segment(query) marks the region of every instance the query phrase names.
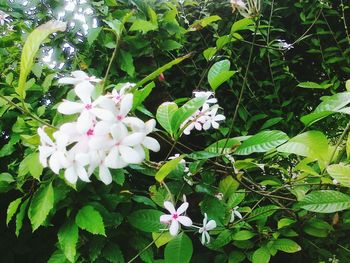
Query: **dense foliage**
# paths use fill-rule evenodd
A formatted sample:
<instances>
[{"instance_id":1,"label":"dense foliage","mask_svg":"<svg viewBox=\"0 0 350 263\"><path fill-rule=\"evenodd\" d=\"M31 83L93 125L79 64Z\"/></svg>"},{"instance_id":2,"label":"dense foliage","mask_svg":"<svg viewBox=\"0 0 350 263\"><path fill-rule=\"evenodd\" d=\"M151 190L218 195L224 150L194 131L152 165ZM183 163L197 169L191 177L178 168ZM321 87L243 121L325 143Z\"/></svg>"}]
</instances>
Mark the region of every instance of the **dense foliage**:
<instances>
[{"instance_id":1,"label":"dense foliage","mask_svg":"<svg viewBox=\"0 0 350 263\"><path fill-rule=\"evenodd\" d=\"M350 121L350 83L347 79L350 72L349 4L345 1L315 0L282 1L268 0L183 0L179 1L75 0L12 1L0 0L0 158L0 252L0 262L161 262L170 263L201 262L315 262L350 262L350 240L347 235L350 225Z\"/></svg>"}]
</instances>

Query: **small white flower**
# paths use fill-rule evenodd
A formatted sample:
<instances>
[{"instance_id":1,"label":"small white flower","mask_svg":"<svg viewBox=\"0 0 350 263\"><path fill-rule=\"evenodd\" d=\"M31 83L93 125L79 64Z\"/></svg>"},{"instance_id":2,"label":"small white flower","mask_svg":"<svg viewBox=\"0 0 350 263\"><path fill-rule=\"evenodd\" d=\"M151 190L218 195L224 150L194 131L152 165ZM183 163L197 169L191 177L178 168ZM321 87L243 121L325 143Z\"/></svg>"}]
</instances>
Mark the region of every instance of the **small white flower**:
<instances>
[{"instance_id":1,"label":"small white flower","mask_svg":"<svg viewBox=\"0 0 350 263\"><path fill-rule=\"evenodd\" d=\"M282 50L283 50L287 51L295 47L292 44L288 44L285 40L279 39L275 40L278 42L278 47Z\"/></svg>"},{"instance_id":2,"label":"small white flower","mask_svg":"<svg viewBox=\"0 0 350 263\"><path fill-rule=\"evenodd\" d=\"M332 183L335 185L339 184L339 183L335 178L334 180L333 178Z\"/></svg>"},{"instance_id":3,"label":"small white flower","mask_svg":"<svg viewBox=\"0 0 350 263\"><path fill-rule=\"evenodd\" d=\"M164 204L164 208L168 210L170 214L166 214L161 216L160 218L160 222L170 224L170 226L169 231L172 236L176 236L178 233L180 228L180 224L181 224L188 227L192 225L192 220L188 217L181 214L185 213L190 203L186 202L184 202L176 211L174 205L170 202L165 200Z\"/></svg>"},{"instance_id":4,"label":"small white flower","mask_svg":"<svg viewBox=\"0 0 350 263\"><path fill-rule=\"evenodd\" d=\"M226 119L224 115L220 114L216 115L218 110L218 107L214 107L213 110L212 108L208 114L208 119L204 122L203 127L204 130L207 130L211 128L209 127L214 127L212 128L217 129L219 128L219 124L218 121L222 121Z\"/></svg>"},{"instance_id":5,"label":"small white flower","mask_svg":"<svg viewBox=\"0 0 350 263\"><path fill-rule=\"evenodd\" d=\"M178 153L174 155L169 157L168 160L172 160L177 158L180 157L180 153L179 155ZM186 165L186 163L185 159L180 159L182 160L178 163ZM187 168L186 166L185 169Z\"/></svg>"},{"instance_id":6,"label":"small white flower","mask_svg":"<svg viewBox=\"0 0 350 263\"><path fill-rule=\"evenodd\" d=\"M214 93L209 91L197 91L193 92L193 93L196 98L204 98L202 97L206 98L206 102L204 103L209 104L213 104L217 103L217 99L214 97Z\"/></svg>"},{"instance_id":7,"label":"small white flower","mask_svg":"<svg viewBox=\"0 0 350 263\"><path fill-rule=\"evenodd\" d=\"M231 211L231 214L230 223L234 222L236 216L237 217L240 219L242 219L243 218L241 214L238 210L239 207L238 206L234 207Z\"/></svg>"},{"instance_id":8,"label":"small white flower","mask_svg":"<svg viewBox=\"0 0 350 263\"><path fill-rule=\"evenodd\" d=\"M224 196L223 193L219 192L220 193L215 194L215 196L218 200L222 201Z\"/></svg>"},{"instance_id":9,"label":"small white flower","mask_svg":"<svg viewBox=\"0 0 350 263\"><path fill-rule=\"evenodd\" d=\"M71 84L76 86L79 85L85 85L89 87L90 87L93 85L89 82L93 82L97 83L101 81L101 79L98 79L94 76L88 76L85 72L78 70L77 71L73 71L72 74L73 77L64 77L59 79L58 82L60 84Z\"/></svg>"},{"instance_id":10,"label":"small white flower","mask_svg":"<svg viewBox=\"0 0 350 263\"><path fill-rule=\"evenodd\" d=\"M204 245L210 243L210 236L208 232L209 231L215 228L216 228L217 225L215 221L213 220L208 221L208 218L206 213L203 215L205 215L203 221L203 227L201 227L198 232L202 234L201 239L201 243Z\"/></svg>"}]
</instances>

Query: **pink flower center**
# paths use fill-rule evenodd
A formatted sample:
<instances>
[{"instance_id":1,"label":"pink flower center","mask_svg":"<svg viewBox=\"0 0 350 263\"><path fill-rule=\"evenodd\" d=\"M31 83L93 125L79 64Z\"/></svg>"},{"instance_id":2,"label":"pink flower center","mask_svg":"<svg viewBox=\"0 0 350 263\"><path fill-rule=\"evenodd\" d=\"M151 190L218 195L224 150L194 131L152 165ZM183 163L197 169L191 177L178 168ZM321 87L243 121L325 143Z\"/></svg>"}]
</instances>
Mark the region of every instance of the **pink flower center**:
<instances>
[{"instance_id":1,"label":"pink flower center","mask_svg":"<svg viewBox=\"0 0 350 263\"><path fill-rule=\"evenodd\" d=\"M178 216L179 217L177 213L176 213L172 215L172 218L175 220L177 220Z\"/></svg>"},{"instance_id":2,"label":"pink flower center","mask_svg":"<svg viewBox=\"0 0 350 263\"><path fill-rule=\"evenodd\" d=\"M123 115L119 115L116 117L118 121L120 121L124 119L124 116Z\"/></svg>"},{"instance_id":3,"label":"pink flower center","mask_svg":"<svg viewBox=\"0 0 350 263\"><path fill-rule=\"evenodd\" d=\"M86 133L87 136L93 136L94 132L94 130L93 129L89 129Z\"/></svg>"},{"instance_id":4,"label":"pink flower center","mask_svg":"<svg viewBox=\"0 0 350 263\"><path fill-rule=\"evenodd\" d=\"M92 104L86 104L85 107L85 109L89 110L92 109Z\"/></svg>"}]
</instances>

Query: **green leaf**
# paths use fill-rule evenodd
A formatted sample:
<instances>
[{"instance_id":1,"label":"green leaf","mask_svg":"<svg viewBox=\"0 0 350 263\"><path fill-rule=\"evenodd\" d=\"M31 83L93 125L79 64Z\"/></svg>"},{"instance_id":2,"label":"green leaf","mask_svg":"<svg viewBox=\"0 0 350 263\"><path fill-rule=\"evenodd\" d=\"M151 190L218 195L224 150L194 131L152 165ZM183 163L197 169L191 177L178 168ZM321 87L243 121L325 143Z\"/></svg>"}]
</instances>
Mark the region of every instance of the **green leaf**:
<instances>
[{"instance_id":1,"label":"green leaf","mask_svg":"<svg viewBox=\"0 0 350 263\"><path fill-rule=\"evenodd\" d=\"M295 220L288 218L283 218L279 220L277 224L278 225L278 229L280 229L288 226L296 222Z\"/></svg>"},{"instance_id":2,"label":"green leaf","mask_svg":"<svg viewBox=\"0 0 350 263\"><path fill-rule=\"evenodd\" d=\"M245 197L245 193L241 191L243 191L244 190L240 190L240 192L235 192L230 195L227 201L227 206L231 209L238 205L243 201Z\"/></svg>"},{"instance_id":3,"label":"green leaf","mask_svg":"<svg viewBox=\"0 0 350 263\"><path fill-rule=\"evenodd\" d=\"M28 215L32 225L33 231L34 231L41 225L42 225L49 213L53 207L54 203L54 193L52 185L52 183L48 184L50 185L42 185L36 192L33 197L29 208Z\"/></svg>"},{"instance_id":4,"label":"green leaf","mask_svg":"<svg viewBox=\"0 0 350 263\"><path fill-rule=\"evenodd\" d=\"M103 250L102 254L109 262L116 263L123 263L125 262L124 257L120 248L117 244L113 243L108 243L104 249Z\"/></svg>"},{"instance_id":5,"label":"green leaf","mask_svg":"<svg viewBox=\"0 0 350 263\"><path fill-rule=\"evenodd\" d=\"M222 231L221 232L217 237L216 239L210 242L207 246L214 249L220 248L224 246L232 241L232 231L228 229L226 229Z\"/></svg>"},{"instance_id":6,"label":"green leaf","mask_svg":"<svg viewBox=\"0 0 350 263\"><path fill-rule=\"evenodd\" d=\"M191 239L185 234L181 233L167 244L164 251L164 257L165 263L189 263L191 259L193 251L193 247Z\"/></svg>"},{"instance_id":7,"label":"green leaf","mask_svg":"<svg viewBox=\"0 0 350 263\"><path fill-rule=\"evenodd\" d=\"M251 238L255 236L255 233L252 232L247 230L242 230L237 232L232 235L232 240L242 241L251 239Z\"/></svg>"},{"instance_id":8,"label":"green leaf","mask_svg":"<svg viewBox=\"0 0 350 263\"><path fill-rule=\"evenodd\" d=\"M227 200L235 193L239 186L239 182L234 179L233 178L232 176L228 176L226 177L220 181L219 186L219 192L223 194L224 198L224 200Z\"/></svg>"},{"instance_id":9,"label":"green leaf","mask_svg":"<svg viewBox=\"0 0 350 263\"><path fill-rule=\"evenodd\" d=\"M266 152L271 150L282 144L288 140L289 139L287 135L283 132L276 130L273 130L269 131L263 131L251 137L243 142L241 146L239 146L235 153L235 154L240 155L248 155L252 153L262 152Z\"/></svg>"},{"instance_id":10,"label":"green leaf","mask_svg":"<svg viewBox=\"0 0 350 263\"><path fill-rule=\"evenodd\" d=\"M297 252L301 250L301 248L295 241L288 239L279 239L274 241L273 242L273 247L278 250L288 253L293 253Z\"/></svg>"},{"instance_id":11,"label":"green leaf","mask_svg":"<svg viewBox=\"0 0 350 263\"><path fill-rule=\"evenodd\" d=\"M238 250L234 250L236 251L231 251L229 255L228 263L239 263L243 261L246 257L244 253Z\"/></svg>"},{"instance_id":12,"label":"green leaf","mask_svg":"<svg viewBox=\"0 0 350 263\"><path fill-rule=\"evenodd\" d=\"M16 200L12 201L9 205L7 209L7 214L6 223L7 227L12 218L15 214L16 213L19 206L21 204L22 198L17 198Z\"/></svg>"},{"instance_id":13,"label":"green leaf","mask_svg":"<svg viewBox=\"0 0 350 263\"><path fill-rule=\"evenodd\" d=\"M11 186L15 181L15 180L11 174L7 173L1 173L0 176L0 193L3 193L8 191L13 187Z\"/></svg>"},{"instance_id":14,"label":"green leaf","mask_svg":"<svg viewBox=\"0 0 350 263\"><path fill-rule=\"evenodd\" d=\"M346 150L347 158L350 159L350 134L349 132L347 139L346 146Z\"/></svg>"},{"instance_id":15,"label":"green leaf","mask_svg":"<svg viewBox=\"0 0 350 263\"><path fill-rule=\"evenodd\" d=\"M209 69L208 76L208 81L211 87L214 91L222 84L228 80L234 75L234 71L229 71L230 69L230 61L228 60L223 60L218 62L217 62Z\"/></svg>"},{"instance_id":16,"label":"green leaf","mask_svg":"<svg viewBox=\"0 0 350 263\"><path fill-rule=\"evenodd\" d=\"M252 258L252 262L255 263L268 263L270 260L270 253L267 247L265 246L258 248L253 254Z\"/></svg>"},{"instance_id":17,"label":"green leaf","mask_svg":"<svg viewBox=\"0 0 350 263\"><path fill-rule=\"evenodd\" d=\"M274 214L279 208L278 206L274 205L269 205L265 206L259 207L253 210L249 216L250 217L246 220L249 221L253 221L258 220L265 219L270 216Z\"/></svg>"},{"instance_id":18,"label":"green leaf","mask_svg":"<svg viewBox=\"0 0 350 263\"><path fill-rule=\"evenodd\" d=\"M232 34L238 31L244 30L250 28L253 24L254 26L254 22L253 20L248 18L244 18L244 19L239 20L234 23L231 28L231 34Z\"/></svg>"},{"instance_id":19,"label":"green leaf","mask_svg":"<svg viewBox=\"0 0 350 263\"><path fill-rule=\"evenodd\" d=\"M327 167L327 171L331 177L337 181L342 185L350 188L350 167L343 164L335 164Z\"/></svg>"},{"instance_id":20,"label":"green leaf","mask_svg":"<svg viewBox=\"0 0 350 263\"><path fill-rule=\"evenodd\" d=\"M20 207L19 211L16 216L16 228L15 233L18 238L19 234L19 233L22 227L24 218L25 217L26 209L30 199L29 198L23 202Z\"/></svg>"},{"instance_id":21,"label":"green leaf","mask_svg":"<svg viewBox=\"0 0 350 263\"><path fill-rule=\"evenodd\" d=\"M327 237L329 234L333 229L328 223L322 220L315 218L312 219L306 222L303 229L306 234L316 237Z\"/></svg>"},{"instance_id":22,"label":"green leaf","mask_svg":"<svg viewBox=\"0 0 350 263\"><path fill-rule=\"evenodd\" d=\"M156 118L159 124L171 135L173 135L175 131L172 130L171 124L171 120L174 114L178 109L178 107L176 103L172 102L166 102L164 103L163 103L158 107L156 115Z\"/></svg>"},{"instance_id":23,"label":"green leaf","mask_svg":"<svg viewBox=\"0 0 350 263\"><path fill-rule=\"evenodd\" d=\"M205 103L206 99L207 98L202 97L198 97L192 99L186 103L175 112L172 117L171 122L171 127L172 131L177 132L179 129L182 123L188 119L191 116Z\"/></svg>"},{"instance_id":24,"label":"green leaf","mask_svg":"<svg viewBox=\"0 0 350 263\"><path fill-rule=\"evenodd\" d=\"M328 85L321 85L317 83L313 82L301 82L303 83L299 83L297 86L302 88L317 89L326 89L330 87L332 85L326 84Z\"/></svg>"},{"instance_id":25,"label":"green leaf","mask_svg":"<svg viewBox=\"0 0 350 263\"><path fill-rule=\"evenodd\" d=\"M59 250L56 250L51 256L48 261L48 263L65 263L69 262L66 258L64 254Z\"/></svg>"},{"instance_id":26,"label":"green leaf","mask_svg":"<svg viewBox=\"0 0 350 263\"><path fill-rule=\"evenodd\" d=\"M204 57L207 61L211 60L212 57L216 54L217 50L217 48L213 47L211 47L203 51L203 55Z\"/></svg>"},{"instance_id":27,"label":"green leaf","mask_svg":"<svg viewBox=\"0 0 350 263\"><path fill-rule=\"evenodd\" d=\"M158 232L161 230L160 229L164 228L164 225L160 223L159 219L160 217L163 213L160 211L152 209L140 209L142 210L137 210L132 213L128 216L128 220L131 225L136 228L142 231L147 232Z\"/></svg>"},{"instance_id":28,"label":"green leaf","mask_svg":"<svg viewBox=\"0 0 350 263\"><path fill-rule=\"evenodd\" d=\"M76 247L78 240L79 235L78 230L78 228L74 221L70 221L63 225L60 229L58 233L58 238L61 249L66 257L70 262L74 262L75 261L76 251Z\"/></svg>"},{"instance_id":29,"label":"green leaf","mask_svg":"<svg viewBox=\"0 0 350 263\"><path fill-rule=\"evenodd\" d=\"M321 132L317 131L309 131L298 135L292 138L286 143L277 148L278 151L291 154L301 155L299 156L309 157L313 159L328 160L329 152L328 140L325 135Z\"/></svg>"},{"instance_id":30,"label":"green leaf","mask_svg":"<svg viewBox=\"0 0 350 263\"><path fill-rule=\"evenodd\" d=\"M89 45L91 46L95 40L96 40L100 33L102 29L101 27L96 27L98 28L89 28L87 35L87 40Z\"/></svg>"},{"instance_id":31,"label":"green leaf","mask_svg":"<svg viewBox=\"0 0 350 263\"><path fill-rule=\"evenodd\" d=\"M349 114L349 109L344 107L350 103L350 92L342 92L329 97L323 98L323 102L320 103L313 112L309 114L302 117L301 120L306 126L308 126L324 118L337 112L341 112Z\"/></svg>"},{"instance_id":32,"label":"green leaf","mask_svg":"<svg viewBox=\"0 0 350 263\"><path fill-rule=\"evenodd\" d=\"M343 193L332 190L317 190L319 191L314 191L308 194L300 201L298 205L302 208L308 211L319 213L331 213L341 211L350 208L350 196Z\"/></svg>"},{"instance_id":33,"label":"green leaf","mask_svg":"<svg viewBox=\"0 0 350 263\"><path fill-rule=\"evenodd\" d=\"M186 155L180 155L180 156L167 162L161 167L157 173L156 172L155 179L159 182L163 182L163 181L168 174L176 168L176 167L185 156Z\"/></svg>"},{"instance_id":34,"label":"green leaf","mask_svg":"<svg viewBox=\"0 0 350 263\"><path fill-rule=\"evenodd\" d=\"M345 86L347 91L350 92L350 80L348 80L347 79L346 84Z\"/></svg>"},{"instance_id":35,"label":"green leaf","mask_svg":"<svg viewBox=\"0 0 350 263\"><path fill-rule=\"evenodd\" d=\"M136 20L135 20L129 30L132 31L141 31L143 35L150 31L157 30L158 28L158 26L148 21L140 19Z\"/></svg>"},{"instance_id":36,"label":"green leaf","mask_svg":"<svg viewBox=\"0 0 350 263\"><path fill-rule=\"evenodd\" d=\"M149 81L154 80L152 79L156 78L162 73L167 70L171 68L175 65L180 63L191 56L191 53L186 55L175 59L164 65L153 72L144 78L135 85L132 90L135 90L139 87L143 85Z\"/></svg>"},{"instance_id":37,"label":"green leaf","mask_svg":"<svg viewBox=\"0 0 350 263\"><path fill-rule=\"evenodd\" d=\"M133 61L133 57L132 56L129 52L123 50L119 50L120 54L118 58L120 59L118 59L120 62L120 68L127 73L131 77L135 75L135 69Z\"/></svg>"},{"instance_id":38,"label":"green leaf","mask_svg":"<svg viewBox=\"0 0 350 263\"><path fill-rule=\"evenodd\" d=\"M36 152L28 155L24 158L20 164L19 169L19 176L21 176L25 175L29 172L35 179L39 180L43 170L43 167L39 161L39 154L40 153Z\"/></svg>"},{"instance_id":39,"label":"green leaf","mask_svg":"<svg viewBox=\"0 0 350 263\"><path fill-rule=\"evenodd\" d=\"M87 231L93 234L99 234L105 236L105 229L103 219L99 212L93 207L88 205L80 209L77 214L75 220L76 224L82 229Z\"/></svg>"},{"instance_id":40,"label":"green leaf","mask_svg":"<svg viewBox=\"0 0 350 263\"><path fill-rule=\"evenodd\" d=\"M174 238L169 232L164 232L160 233L154 232L153 231L152 236L154 242L158 249L159 248L164 245L168 243L168 242Z\"/></svg>"},{"instance_id":41,"label":"green leaf","mask_svg":"<svg viewBox=\"0 0 350 263\"><path fill-rule=\"evenodd\" d=\"M179 43L173 40L165 40L160 43L160 48L163 50L168 51L178 49L182 47L183 46Z\"/></svg>"},{"instance_id":42,"label":"green leaf","mask_svg":"<svg viewBox=\"0 0 350 263\"><path fill-rule=\"evenodd\" d=\"M264 123L260 129L262 129L260 130L266 129L272 126L273 126L278 123L282 121L284 119L281 117L275 117L277 118L273 118L268 120Z\"/></svg>"},{"instance_id":43,"label":"green leaf","mask_svg":"<svg viewBox=\"0 0 350 263\"><path fill-rule=\"evenodd\" d=\"M123 24L120 20L116 19L115 19L111 21L103 20L113 31L117 36L120 36L122 33L123 28Z\"/></svg>"},{"instance_id":44,"label":"green leaf","mask_svg":"<svg viewBox=\"0 0 350 263\"><path fill-rule=\"evenodd\" d=\"M26 96L25 88L27 76L28 76L31 70L34 60L36 53L37 53L42 42L51 34L58 31L66 31L66 23L58 21L50 21L38 27L31 33L29 35L23 47L21 58L20 70L20 74L18 86L15 90L21 99L24 99Z\"/></svg>"},{"instance_id":45,"label":"green leaf","mask_svg":"<svg viewBox=\"0 0 350 263\"><path fill-rule=\"evenodd\" d=\"M237 147L241 144L239 140L235 138L231 138L229 139L222 139L212 144L205 149L206 151L216 153L228 154L234 151L236 147Z\"/></svg>"},{"instance_id":46,"label":"green leaf","mask_svg":"<svg viewBox=\"0 0 350 263\"><path fill-rule=\"evenodd\" d=\"M200 30L205 27L214 22L215 22L222 19L217 15L213 15L194 22L191 26L190 24L188 31L193 31Z\"/></svg>"}]
</instances>

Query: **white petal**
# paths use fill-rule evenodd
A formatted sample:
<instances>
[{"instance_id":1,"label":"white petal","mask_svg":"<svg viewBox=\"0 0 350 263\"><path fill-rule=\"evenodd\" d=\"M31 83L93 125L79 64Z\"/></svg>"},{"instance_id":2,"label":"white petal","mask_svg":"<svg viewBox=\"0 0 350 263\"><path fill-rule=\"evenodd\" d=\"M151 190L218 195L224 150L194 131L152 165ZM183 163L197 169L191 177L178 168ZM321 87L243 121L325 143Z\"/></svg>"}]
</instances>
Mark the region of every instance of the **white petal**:
<instances>
[{"instance_id":1,"label":"white petal","mask_svg":"<svg viewBox=\"0 0 350 263\"><path fill-rule=\"evenodd\" d=\"M76 166L76 171L78 175L78 176L82 181L86 182L90 182L88 175L84 167L79 165Z\"/></svg>"},{"instance_id":2,"label":"white petal","mask_svg":"<svg viewBox=\"0 0 350 263\"><path fill-rule=\"evenodd\" d=\"M145 129L145 123L140 119L136 117L127 117L123 119L123 123L127 124L129 126L134 130L139 131L141 131Z\"/></svg>"},{"instance_id":3,"label":"white petal","mask_svg":"<svg viewBox=\"0 0 350 263\"><path fill-rule=\"evenodd\" d=\"M74 71L71 73L74 78L79 79L81 80L86 79L89 77L85 72L80 70L75 70L77 71Z\"/></svg>"},{"instance_id":4,"label":"white petal","mask_svg":"<svg viewBox=\"0 0 350 263\"><path fill-rule=\"evenodd\" d=\"M238 211L234 211L234 214L240 219L242 219L243 218L240 212Z\"/></svg>"},{"instance_id":5,"label":"white petal","mask_svg":"<svg viewBox=\"0 0 350 263\"><path fill-rule=\"evenodd\" d=\"M211 125L211 122L209 121L205 122L203 125L203 129L206 130L210 129Z\"/></svg>"},{"instance_id":6,"label":"white petal","mask_svg":"<svg viewBox=\"0 0 350 263\"><path fill-rule=\"evenodd\" d=\"M203 232L201 236L201 241L202 245L205 245L205 232Z\"/></svg>"},{"instance_id":7,"label":"white petal","mask_svg":"<svg viewBox=\"0 0 350 263\"><path fill-rule=\"evenodd\" d=\"M215 121L221 121L226 119L227 118L223 115L219 114L220 115L216 115L214 118Z\"/></svg>"},{"instance_id":8,"label":"white petal","mask_svg":"<svg viewBox=\"0 0 350 263\"><path fill-rule=\"evenodd\" d=\"M76 94L84 104L91 104L91 94L94 88L94 86L87 81L82 81L75 86L74 90Z\"/></svg>"},{"instance_id":9,"label":"white petal","mask_svg":"<svg viewBox=\"0 0 350 263\"><path fill-rule=\"evenodd\" d=\"M77 121L77 129L80 134L85 134L93 125L93 119L89 111L88 110L84 110L78 118Z\"/></svg>"},{"instance_id":10,"label":"white petal","mask_svg":"<svg viewBox=\"0 0 350 263\"><path fill-rule=\"evenodd\" d=\"M158 152L160 149L160 145L157 140L151 137L147 136L146 136L143 141L142 144L148 149L152 150L154 152Z\"/></svg>"},{"instance_id":11,"label":"white petal","mask_svg":"<svg viewBox=\"0 0 350 263\"><path fill-rule=\"evenodd\" d=\"M179 216L177 220L183 225L188 227L192 225L192 221L189 217L185 216Z\"/></svg>"},{"instance_id":12,"label":"white petal","mask_svg":"<svg viewBox=\"0 0 350 263\"><path fill-rule=\"evenodd\" d=\"M206 228L208 231L213 229L216 228L217 225L215 221L214 220L211 220L206 224Z\"/></svg>"},{"instance_id":13,"label":"white petal","mask_svg":"<svg viewBox=\"0 0 350 263\"><path fill-rule=\"evenodd\" d=\"M123 138L122 143L124 145L130 146L134 146L140 144L144 141L145 137L145 134L140 132L136 132Z\"/></svg>"},{"instance_id":14,"label":"white petal","mask_svg":"<svg viewBox=\"0 0 350 263\"><path fill-rule=\"evenodd\" d=\"M194 125L196 130L198 130L198 131L202 130L202 126L199 122L195 122Z\"/></svg>"},{"instance_id":15,"label":"white petal","mask_svg":"<svg viewBox=\"0 0 350 263\"><path fill-rule=\"evenodd\" d=\"M126 116L130 111L132 107L133 101L133 95L131 94L126 94L123 98L121 102L120 110L119 114L123 116Z\"/></svg>"},{"instance_id":16,"label":"white petal","mask_svg":"<svg viewBox=\"0 0 350 263\"><path fill-rule=\"evenodd\" d=\"M49 160L49 165L51 169L54 173L59 174L59 170L62 168L60 163L59 160L58 152L56 152L52 154Z\"/></svg>"},{"instance_id":17,"label":"white petal","mask_svg":"<svg viewBox=\"0 0 350 263\"><path fill-rule=\"evenodd\" d=\"M169 230L169 231L172 236L176 236L178 233L180 227L179 223L175 220L172 220Z\"/></svg>"},{"instance_id":18,"label":"white petal","mask_svg":"<svg viewBox=\"0 0 350 263\"><path fill-rule=\"evenodd\" d=\"M180 215L184 213L187 209L189 205L189 204L188 202L184 202L177 210L178 211L176 211L178 215Z\"/></svg>"},{"instance_id":19,"label":"white petal","mask_svg":"<svg viewBox=\"0 0 350 263\"><path fill-rule=\"evenodd\" d=\"M171 214L175 214L176 212L174 205L169 201L165 201L164 204L164 208L168 210L170 213Z\"/></svg>"},{"instance_id":20,"label":"white petal","mask_svg":"<svg viewBox=\"0 0 350 263\"><path fill-rule=\"evenodd\" d=\"M112 177L110 172L108 168L104 165L100 165L99 168L99 177L102 182L107 185L111 183L112 181Z\"/></svg>"},{"instance_id":21,"label":"white petal","mask_svg":"<svg viewBox=\"0 0 350 263\"><path fill-rule=\"evenodd\" d=\"M124 124L122 123L119 123L112 125L110 131L114 140L116 140L118 142L128 135L128 131Z\"/></svg>"},{"instance_id":22,"label":"white petal","mask_svg":"<svg viewBox=\"0 0 350 263\"><path fill-rule=\"evenodd\" d=\"M145 122L146 134L148 134L152 132L155 128L156 124L156 121L153 119L148 120L150 121Z\"/></svg>"},{"instance_id":23,"label":"white petal","mask_svg":"<svg viewBox=\"0 0 350 263\"><path fill-rule=\"evenodd\" d=\"M163 223L167 223L171 221L172 219L172 215L161 215L160 218L160 222Z\"/></svg>"},{"instance_id":24,"label":"white petal","mask_svg":"<svg viewBox=\"0 0 350 263\"><path fill-rule=\"evenodd\" d=\"M76 173L74 168L72 167L70 167L66 169L64 174L65 178L69 183L74 184L77 182L78 177Z\"/></svg>"},{"instance_id":25,"label":"white petal","mask_svg":"<svg viewBox=\"0 0 350 263\"><path fill-rule=\"evenodd\" d=\"M114 146L107 156L104 161L104 163L107 167L115 169L122 168L128 165L121 159L118 148Z\"/></svg>"},{"instance_id":26,"label":"white petal","mask_svg":"<svg viewBox=\"0 0 350 263\"><path fill-rule=\"evenodd\" d=\"M203 234L205 235L207 241L206 242L206 243L210 243L210 236L208 232L206 230Z\"/></svg>"},{"instance_id":27,"label":"white petal","mask_svg":"<svg viewBox=\"0 0 350 263\"><path fill-rule=\"evenodd\" d=\"M113 141L107 136L94 136L89 140L88 145L91 149L97 150L108 149L112 146L113 146Z\"/></svg>"},{"instance_id":28,"label":"white petal","mask_svg":"<svg viewBox=\"0 0 350 263\"><path fill-rule=\"evenodd\" d=\"M43 128L38 128L37 131L40 138L42 144L54 145L53 141L51 139L46 133Z\"/></svg>"},{"instance_id":29,"label":"white petal","mask_svg":"<svg viewBox=\"0 0 350 263\"><path fill-rule=\"evenodd\" d=\"M136 151L130 147L122 145L120 145L119 148L120 153L123 161L130 164L137 164L142 162L143 160L140 155L139 155L137 151Z\"/></svg>"},{"instance_id":30,"label":"white petal","mask_svg":"<svg viewBox=\"0 0 350 263\"><path fill-rule=\"evenodd\" d=\"M79 83L79 80L75 78L67 77L63 77L64 78L60 78L58 81L59 84L71 84L75 85L75 84Z\"/></svg>"},{"instance_id":31,"label":"white petal","mask_svg":"<svg viewBox=\"0 0 350 263\"><path fill-rule=\"evenodd\" d=\"M213 121L211 123L213 128L216 129L220 128L219 127L219 124L217 122Z\"/></svg>"},{"instance_id":32,"label":"white petal","mask_svg":"<svg viewBox=\"0 0 350 263\"><path fill-rule=\"evenodd\" d=\"M146 158L144 149L141 145L137 145L133 147L136 152L137 150L137 152L142 160L144 160Z\"/></svg>"},{"instance_id":33,"label":"white petal","mask_svg":"<svg viewBox=\"0 0 350 263\"><path fill-rule=\"evenodd\" d=\"M90 110L92 111L91 112L97 117L102 120L111 121L115 120L114 119L114 117L113 113L105 109L94 108Z\"/></svg>"},{"instance_id":34,"label":"white petal","mask_svg":"<svg viewBox=\"0 0 350 263\"><path fill-rule=\"evenodd\" d=\"M85 153L78 153L77 155L76 153L75 160L80 164L78 165L84 166L90 163L90 155Z\"/></svg>"},{"instance_id":35,"label":"white petal","mask_svg":"<svg viewBox=\"0 0 350 263\"><path fill-rule=\"evenodd\" d=\"M58 106L57 111L63 114L64 114L68 115L77 113L82 111L84 107L85 106L81 103L74 102L66 100L65 100Z\"/></svg>"},{"instance_id":36,"label":"white petal","mask_svg":"<svg viewBox=\"0 0 350 263\"><path fill-rule=\"evenodd\" d=\"M97 122L94 128L94 134L97 135L106 135L110 132L111 124L110 122L102 121L98 122Z\"/></svg>"}]
</instances>

